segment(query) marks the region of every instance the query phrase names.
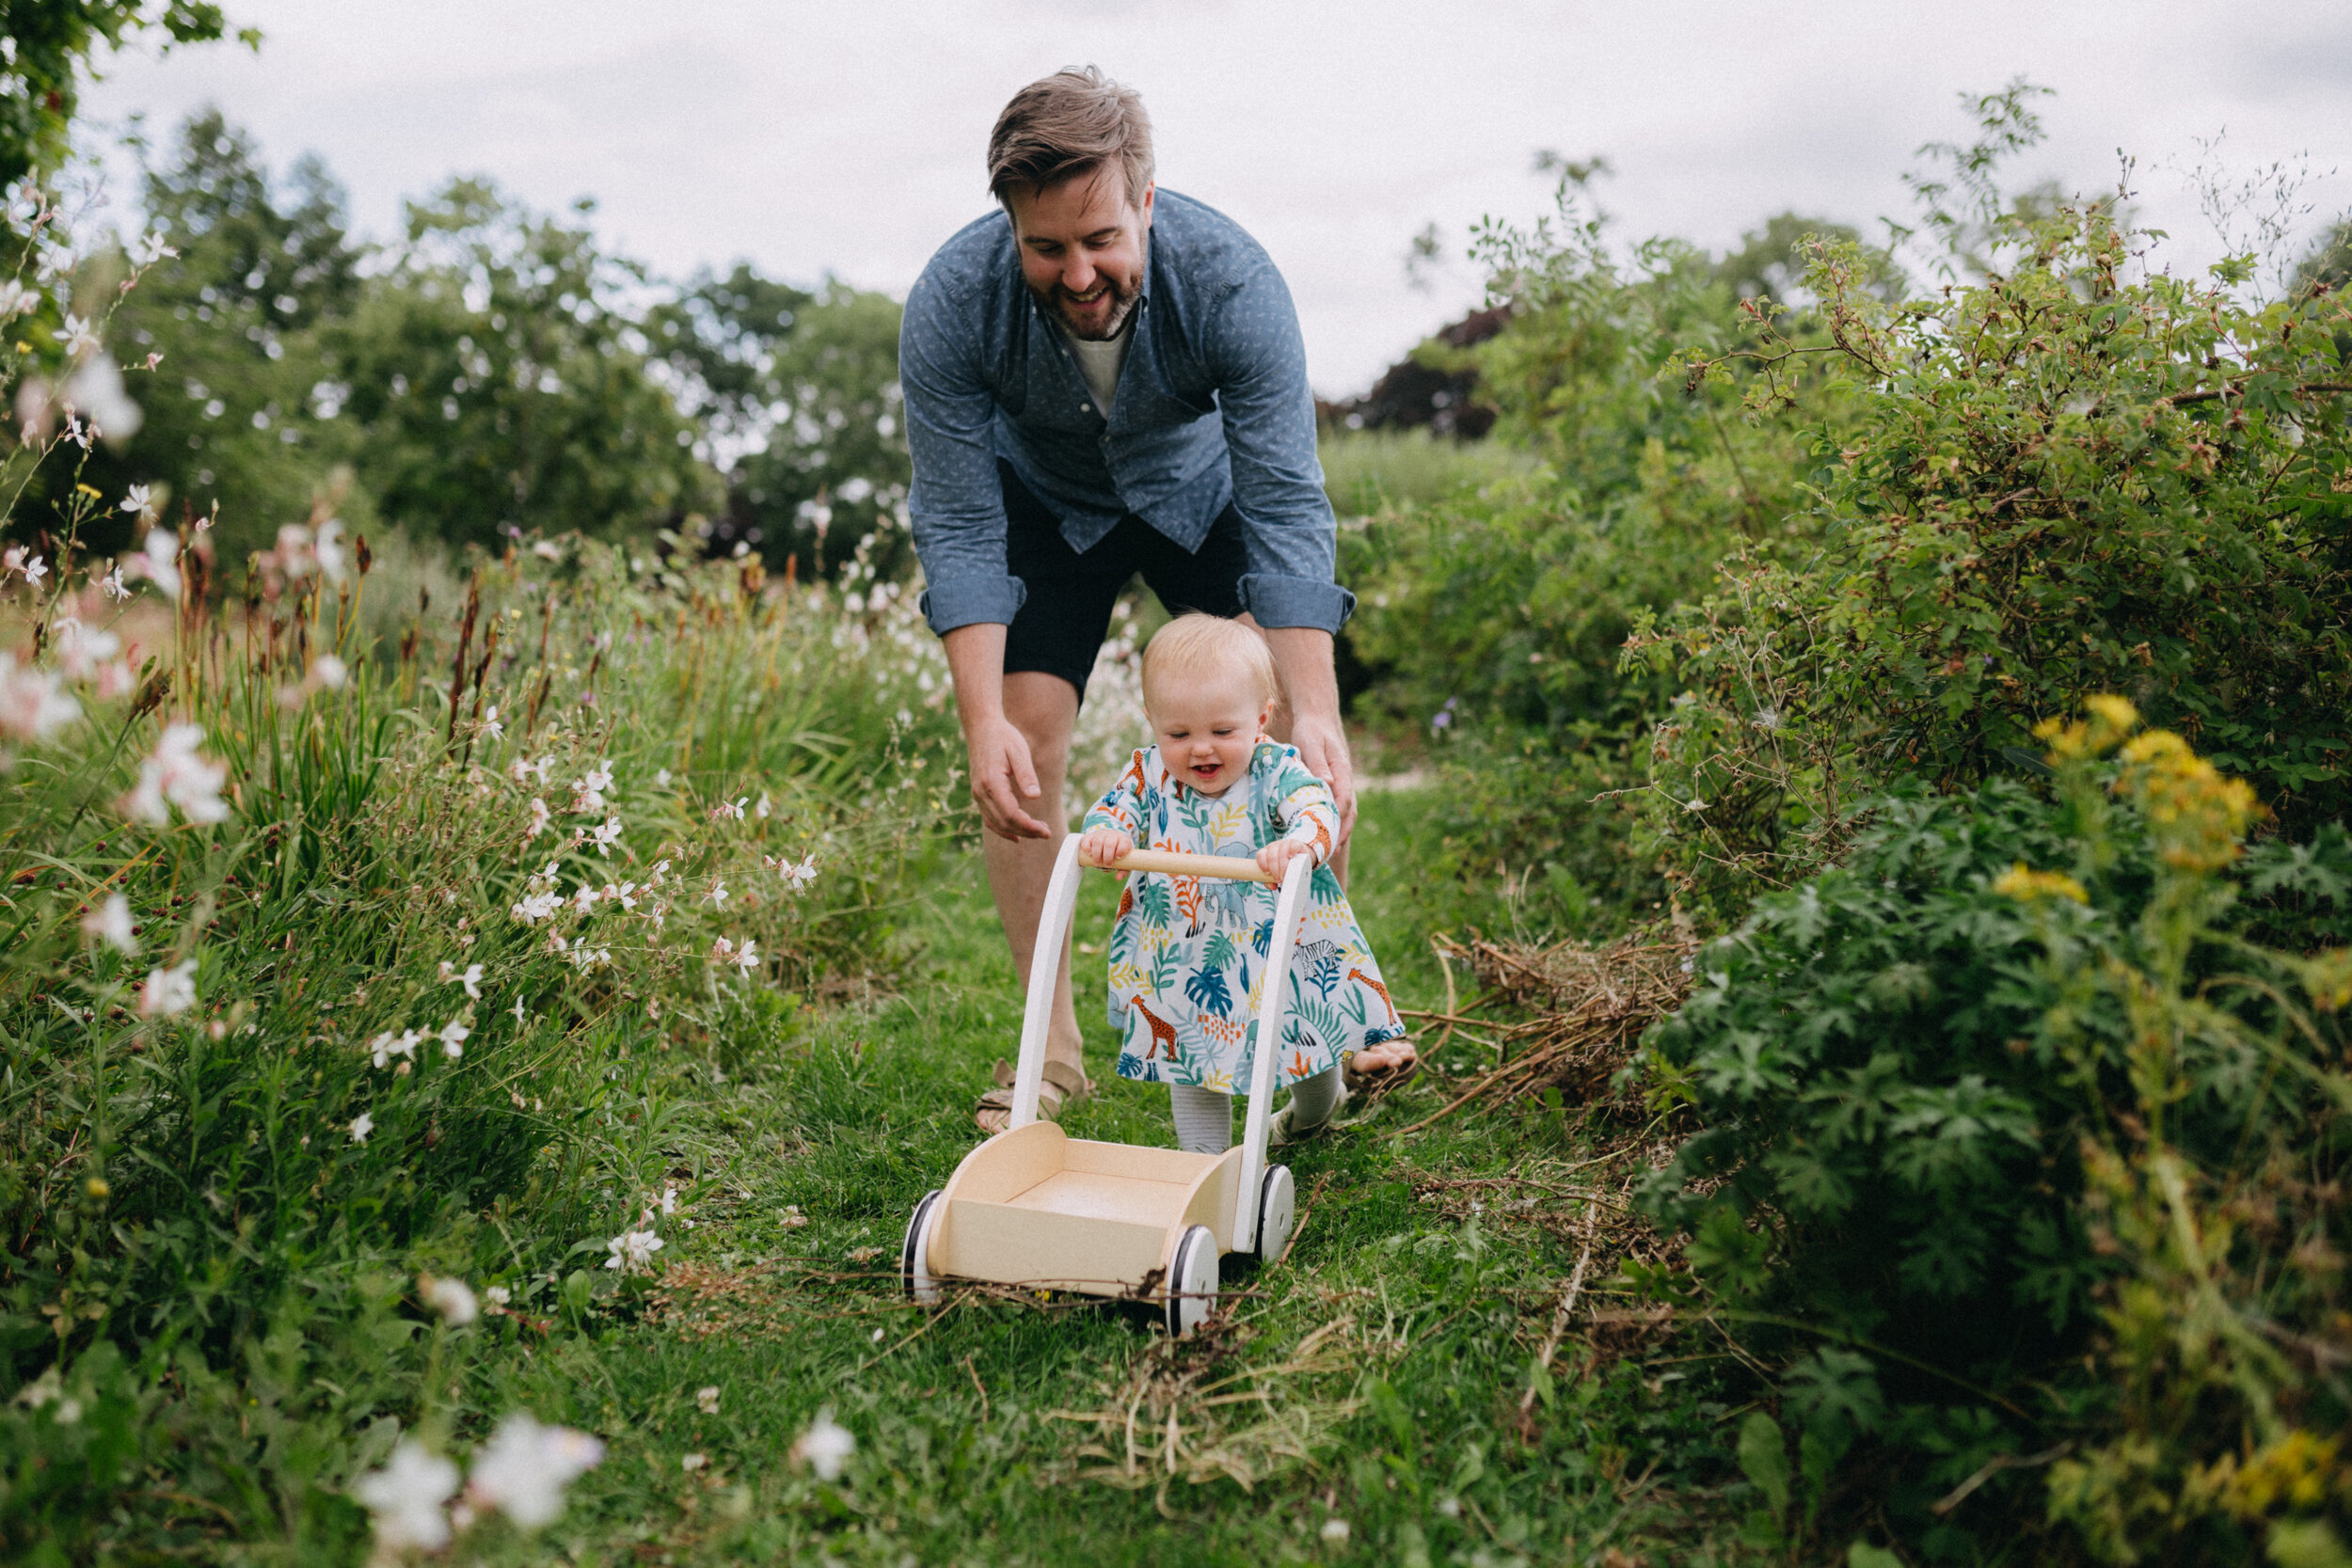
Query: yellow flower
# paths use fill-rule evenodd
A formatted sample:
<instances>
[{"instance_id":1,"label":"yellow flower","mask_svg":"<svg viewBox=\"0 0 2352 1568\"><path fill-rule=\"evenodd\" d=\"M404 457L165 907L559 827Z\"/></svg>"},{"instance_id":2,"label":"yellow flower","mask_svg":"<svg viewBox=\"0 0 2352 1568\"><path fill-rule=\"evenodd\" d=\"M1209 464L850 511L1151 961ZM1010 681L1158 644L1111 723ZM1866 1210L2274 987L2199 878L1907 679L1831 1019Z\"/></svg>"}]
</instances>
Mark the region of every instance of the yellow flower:
<instances>
[{"instance_id":1,"label":"yellow flower","mask_svg":"<svg viewBox=\"0 0 2352 1568\"><path fill-rule=\"evenodd\" d=\"M2036 871L2018 862L1992 884L1993 892L2027 903L2042 897L2059 896L2088 904L2087 891L2074 879L2061 873Z\"/></svg>"},{"instance_id":2,"label":"yellow flower","mask_svg":"<svg viewBox=\"0 0 2352 1568\"><path fill-rule=\"evenodd\" d=\"M2104 754L2140 722L2136 708L2128 700L2110 694L2096 694L2085 699L2084 706L2090 717L2088 721L2068 722L2055 716L2040 722L2033 731L2035 737L2050 741L2052 762L2082 759Z\"/></svg>"}]
</instances>

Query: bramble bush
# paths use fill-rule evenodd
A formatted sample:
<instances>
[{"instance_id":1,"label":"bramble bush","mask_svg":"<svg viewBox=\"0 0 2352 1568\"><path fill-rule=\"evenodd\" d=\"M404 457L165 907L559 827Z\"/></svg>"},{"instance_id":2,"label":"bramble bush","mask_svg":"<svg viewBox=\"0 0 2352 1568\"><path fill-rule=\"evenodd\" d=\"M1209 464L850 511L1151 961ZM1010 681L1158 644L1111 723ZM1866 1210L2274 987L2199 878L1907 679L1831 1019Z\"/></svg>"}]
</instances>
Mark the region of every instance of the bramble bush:
<instances>
[{"instance_id":1,"label":"bramble bush","mask_svg":"<svg viewBox=\"0 0 2352 1568\"><path fill-rule=\"evenodd\" d=\"M2300 947L2352 936L2352 842L2334 825L2301 847L2277 840L2242 855L2253 796L2167 731L2140 731L2129 704L2103 697L2088 721L2052 733L2053 793L1997 779L1957 796L1910 790L1881 800L1844 865L1760 901L1738 930L1702 951L1693 997L1644 1045L1653 1092L1694 1110L1703 1126L1645 1190L1645 1209L1687 1241L1688 1275L1646 1275L1775 1370L1780 1418L1751 1416L1740 1459L1772 1504L1756 1533L1794 1539L1872 1509L1938 1561L2041 1535L2047 1552L2114 1561L2246 1561L2265 1528L2341 1529L2352 1488L2324 1465L2314 1491L2255 1493L2244 1478L2337 1437L2352 1416L2336 1367L2347 1348L2337 1291L2348 1233L2333 1187L2343 1175L2347 948L2311 958L2247 940L2245 895L2293 891L2304 900Z\"/></svg>"},{"instance_id":2,"label":"bramble bush","mask_svg":"<svg viewBox=\"0 0 2352 1568\"><path fill-rule=\"evenodd\" d=\"M1651 731L1655 825L1692 899L1735 916L1756 881L1784 887L1840 857L1860 797L1906 775L1949 790L2033 768L2032 726L2091 690L2118 691L2252 785L2291 835L2343 816L2351 693L2352 387L2341 358L2352 312L2322 286L2263 303L2246 295L2254 259L2234 257L2196 281L2156 268L2153 237L2118 216L2127 199L2000 204L1987 185L1970 230L1983 234L1982 277L1899 305L1879 299L1853 246L1814 241L1806 275L1830 342L1779 337L1730 355L1693 350L1694 385L1738 369L1756 408L1804 406L1827 366L1853 413L1843 435L1823 438L1824 471L1802 516L1816 552L1802 560L1735 546L1709 593L1644 620L1627 646L1629 668L1672 673L1682 693ZM1807 360L1809 382L1780 380Z\"/></svg>"}]
</instances>

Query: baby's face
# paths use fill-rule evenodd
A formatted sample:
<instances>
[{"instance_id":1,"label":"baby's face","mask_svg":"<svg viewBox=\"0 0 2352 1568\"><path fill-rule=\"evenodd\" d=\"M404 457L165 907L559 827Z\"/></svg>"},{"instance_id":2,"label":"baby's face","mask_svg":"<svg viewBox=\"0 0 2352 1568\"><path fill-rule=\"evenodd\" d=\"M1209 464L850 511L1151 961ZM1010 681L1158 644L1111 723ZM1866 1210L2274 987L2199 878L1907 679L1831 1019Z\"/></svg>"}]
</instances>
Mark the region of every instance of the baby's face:
<instances>
[{"instance_id":1,"label":"baby's face","mask_svg":"<svg viewBox=\"0 0 2352 1568\"><path fill-rule=\"evenodd\" d=\"M1248 772L1253 750L1270 715L1271 705L1261 700L1246 674L1201 681L1155 694L1148 708L1154 734L1170 774L1206 796L1219 796Z\"/></svg>"}]
</instances>

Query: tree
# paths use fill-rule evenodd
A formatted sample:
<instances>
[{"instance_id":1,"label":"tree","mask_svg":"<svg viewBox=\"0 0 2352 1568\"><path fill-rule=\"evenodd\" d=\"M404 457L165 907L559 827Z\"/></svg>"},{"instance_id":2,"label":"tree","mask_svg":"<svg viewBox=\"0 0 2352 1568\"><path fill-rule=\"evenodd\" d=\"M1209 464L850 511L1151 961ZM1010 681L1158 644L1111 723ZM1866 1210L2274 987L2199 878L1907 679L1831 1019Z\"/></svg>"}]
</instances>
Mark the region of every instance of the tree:
<instances>
[{"instance_id":1,"label":"tree","mask_svg":"<svg viewBox=\"0 0 2352 1568\"><path fill-rule=\"evenodd\" d=\"M217 501L221 519L215 545L229 563L269 543L282 523L302 521L337 464L348 461L357 446L350 421L338 418L344 392L322 359L320 327L346 316L358 293L361 252L348 238L342 192L315 156L298 161L278 192L249 136L209 108L184 124L172 160L145 171L142 198L151 222L180 253L150 267L117 311L112 337L126 360L161 355L152 376L133 378L146 419L136 437L118 451L101 450L90 465L90 481L111 496L132 483L148 484L202 514ZM101 549L128 544L129 517L116 518L116 536L92 536Z\"/></svg>"},{"instance_id":2,"label":"tree","mask_svg":"<svg viewBox=\"0 0 2352 1568\"><path fill-rule=\"evenodd\" d=\"M617 532L675 523L719 499L713 476L693 451L694 431L648 361L649 342L628 309L650 282L643 266L601 252L586 226L528 213L482 180L457 179L432 199L408 206L405 245L392 268L368 282L353 318L330 337L356 419L365 431L358 468L384 515L421 535L489 545L513 531ZM574 209L583 218L594 207L583 198Z\"/></svg>"},{"instance_id":3,"label":"tree","mask_svg":"<svg viewBox=\"0 0 2352 1568\"><path fill-rule=\"evenodd\" d=\"M13 183L31 172L56 168L67 153L69 130L88 60L101 45L116 51L141 35L161 32L164 49L223 39L229 28L222 8L206 0L166 0L159 6L145 0L0 0L0 36L8 46L0 58L0 183ZM259 47L259 30L246 27L234 36L249 47Z\"/></svg>"},{"instance_id":4,"label":"tree","mask_svg":"<svg viewBox=\"0 0 2352 1568\"><path fill-rule=\"evenodd\" d=\"M830 279L815 294L762 277L744 262L723 277L705 273L649 322L692 412L706 423L707 454L727 475L727 506L711 526L710 543L723 549L741 541L777 566L792 557L803 575L829 573L850 558L863 538L876 539L867 559L886 578L912 566L912 544L898 516L912 477L897 379L897 343L901 309L898 301Z\"/></svg>"}]
</instances>

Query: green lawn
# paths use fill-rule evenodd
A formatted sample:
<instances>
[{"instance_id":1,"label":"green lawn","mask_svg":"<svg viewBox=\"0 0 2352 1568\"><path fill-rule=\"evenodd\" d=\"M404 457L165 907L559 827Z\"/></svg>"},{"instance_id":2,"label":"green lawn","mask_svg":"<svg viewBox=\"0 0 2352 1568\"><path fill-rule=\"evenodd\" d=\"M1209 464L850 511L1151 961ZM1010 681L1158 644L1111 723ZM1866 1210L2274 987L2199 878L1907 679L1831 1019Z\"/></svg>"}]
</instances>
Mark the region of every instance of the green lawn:
<instances>
[{"instance_id":1,"label":"green lawn","mask_svg":"<svg viewBox=\"0 0 2352 1568\"><path fill-rule=\"evenodd\" d=\"M904 1301L895 1269L906 1215L975 1141L969 1103L1016 1037L1020 1002L975 851L944 850L915 927L924 950L898 993L811 1012L779 1006L757 1032L723 1042L699 1099L661 1134L691 1184L691 1228L671 1220L662 1289L542 1331L488 1319L514 1347L462 1394L478 1419L516 1406L602 1434L611 1448L561 1522L529 1546L478 1531L467 1548L520 1560L560 1552L576 1561L1211 1563L1303 1560L1413 1564L1708 1560L1733 1510L1717 1501L1728 1435L1707 1360L1619 1358L1592 1370L1573 1331L1531 1411L1520 1406L1584 1219L1580 1201L1528 1185L1446 1186L1473 1176L1559 1185L1581 1152L1554 1119L1463 1114L1404 1139L1392 1134L1444 1102L1434 1072L1359 1125L1294 1155L1304 1217L1288 1264L1261 1274L1226 1262L1227 1318L1200 1341L1173 1346L1137 1312L1083 1302L956 1297L935 1313ZM1425 930L1412 926L1416 795L1370 797L1353 873L1358 906L1403 1006L1430 1006L1443 992ZM1164 1093L1109 1077L1110 1036L1100 1016L1098 960L1080 955L1082 1010L1100 1094L1065 1122L1076 1135L1171 1144ZM829 1405L859 1447L837 1485L792 1462L794 1440ZM1078 940L1098 944L1110 918L1113 881L1088 879Z\"/></svg>"}]
</instances>

